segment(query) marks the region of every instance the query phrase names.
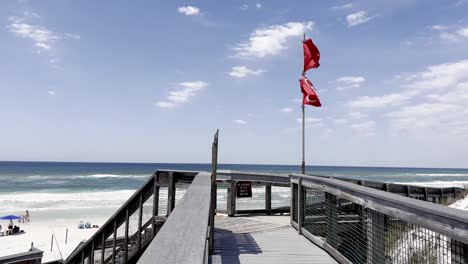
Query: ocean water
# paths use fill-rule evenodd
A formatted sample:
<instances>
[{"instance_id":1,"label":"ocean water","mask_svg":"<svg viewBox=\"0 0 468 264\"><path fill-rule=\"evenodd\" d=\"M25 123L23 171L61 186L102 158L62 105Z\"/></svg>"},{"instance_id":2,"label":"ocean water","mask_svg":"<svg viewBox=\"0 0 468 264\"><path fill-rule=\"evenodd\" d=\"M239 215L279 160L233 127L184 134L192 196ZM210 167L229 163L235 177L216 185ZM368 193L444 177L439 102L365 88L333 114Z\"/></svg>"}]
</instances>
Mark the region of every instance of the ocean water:
<instances>
[{"instance_id":1,"label":"ocean water","mask_svg":"<svg viewBox=\"0 0 468 264\"><path fill-rule=\"evenodd\" d=\"M12 213L17 214L27 209L39 215L43 212L49 216L60 217L98 213L109 215L122 205L145 181L148 177L158 169L199 170L209 171L211 165L207 164L123 163L77 163L55 162L0 162L0 215ZM400 168L365 167L311 166L306 169L308 173L321 175L346 177L374 181L401 183L410 183L431 186L468 186L468 169ZM300 173L300 166L278 165L249 165L221 164L218 169L273 172L280 173Z\"/></svg>"}]
</instances>

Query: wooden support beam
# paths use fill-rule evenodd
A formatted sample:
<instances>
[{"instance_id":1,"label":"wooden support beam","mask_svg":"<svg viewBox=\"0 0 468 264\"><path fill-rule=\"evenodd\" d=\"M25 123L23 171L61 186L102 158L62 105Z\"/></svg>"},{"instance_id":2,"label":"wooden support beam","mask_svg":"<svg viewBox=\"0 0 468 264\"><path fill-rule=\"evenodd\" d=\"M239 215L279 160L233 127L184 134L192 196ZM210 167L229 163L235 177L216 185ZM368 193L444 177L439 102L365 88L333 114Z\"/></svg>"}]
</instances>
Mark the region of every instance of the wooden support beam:
<instances>
[{"instance_id":1,"label":"wooden support beam","mask_svg":"<svg viewBox=\"0 0 468 264\"><path fill-rule=\"evenodd\" d=\"M141 242L142 224L143 206L143 192L140 193L139 202L139 209L138 225L137 242L137 246L138 250L141 250Z\"/></svg>"},{"instance_id":2,"label":"wooden support beam","mask_svg":"<svg viewBox=\"0 0 468 264\"><path fill-rule=\"evenodd\" d=\"M176 178L174 174L174 172L169 172L169 184L168 188L167 209L167 217L168 217L174 208L175 206L176 184Z\"/></svg>"},{"instance_id":3,"label":"wooden support beam","mask_svg":"<svg viewBox=\"0 0 468 264\"><path fill-rule=\"evenodd\" d=\"M227 189L227 202L226 207L228 216L233 217L231 216L235 216L236 212L236 182L234 181L230 181L228 186Z\"/></svg>"},{"instance_id":4,"label":"wooden support beam","mask_svg":"<svg viewBox=\"0 0 468 264\"><path fill-rule=\"evenodd\" d=\"M116 252L116 248L117 232L117 219L114 219L113 233L113 237L112 254L112 264L115 264Z\"/></svg>"},{"instance_id":5,"label":"wooden support beam","mask_svg":"<svg viewBox=\"0 0 468 264\"><path fill-rule=\"evenodd\" d=\"M265 209L267 213L267 215L271 215L271 211L272 193L272 186L267 184L265 187Z\"/></svg>"},{"instance_id":6,"label":"wooden support beam","mask_svg":"<svg viewBox=\"0 0 468 264\"><path fill-rule=\"evenodd\" d=\"M128 246L129 226L129 210L130 209L126 208L125 221L125 227L124 244L124 263L128 263Z\"/></svg>"},{"instance_id":7,"label":"wooden support beam","mask_svg":"<svg viewBox=\"0 0 468 264\"><path fill-rule=\"evenodd\" d=\"M298 216L297 214L298 232L300 234L302 234L302 228L303 222L302 223L303 216L302 218L304 208L302 196L305 195L301 192L303 192L302 182L302 178L300 178L298 184L298 191L297 204Z\"/></svg>"},{"instance_id":8,"label":"wooden support beam","mask_svg":"<svg viewBox=\"0 0 468 264\"><path fill-rule=\"evenodd\" d=\"M159 192L160 188L159 184L159 172L156 172L155 177L154 175L153 192L153 213L152 222L153 238L156 234L156 217L158 216L159 212Z\"/></svg>"},{"instance_id":9,"label":"wooden support beam","mask_svg":"<svg viewBox=\"0 0 468 264\"><path fill-rule=\"evenodd\" d=\"M106 250L105 243L105 238L106 240L105 233L105 228L102 233L101 246L102 247L101 252L101 263L104 263L105 257L105 248Z\"/></svg>"}]
</instances>

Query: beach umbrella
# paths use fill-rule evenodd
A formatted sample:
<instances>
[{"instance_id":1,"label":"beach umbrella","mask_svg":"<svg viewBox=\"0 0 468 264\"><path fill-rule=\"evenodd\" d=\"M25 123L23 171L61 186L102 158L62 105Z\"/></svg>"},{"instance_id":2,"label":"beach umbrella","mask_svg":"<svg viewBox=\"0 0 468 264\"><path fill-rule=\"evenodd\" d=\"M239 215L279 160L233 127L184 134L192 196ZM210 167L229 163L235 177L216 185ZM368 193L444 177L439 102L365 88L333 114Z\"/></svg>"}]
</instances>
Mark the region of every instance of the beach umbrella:
<instances>
[{"instance_id":1,"label":"beach umbrella","mask_svg":"<svg viewBox=\"0 0 468 264\"><path fill-rule=\"evenodd\" d=\"M11 215L8 215L0 217L0 219L5 220L11 220L20 219L20 218L19 216Z\"/></svg>"}]
</instances>

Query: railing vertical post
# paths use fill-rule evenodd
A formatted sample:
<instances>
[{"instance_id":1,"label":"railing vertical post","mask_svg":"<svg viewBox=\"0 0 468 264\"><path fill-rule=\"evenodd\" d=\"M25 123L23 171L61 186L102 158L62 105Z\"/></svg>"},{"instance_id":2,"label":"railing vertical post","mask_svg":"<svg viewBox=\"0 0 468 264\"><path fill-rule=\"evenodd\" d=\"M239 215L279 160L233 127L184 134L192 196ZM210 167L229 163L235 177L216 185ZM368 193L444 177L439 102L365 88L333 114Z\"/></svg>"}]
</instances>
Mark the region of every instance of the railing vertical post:
<instances>
[{"instance_id":1,"label":"railing vertical post","mask_svg":"<svg viewBox=\"0 0 468 264\"><path fill-rule=\"evenodd\" d=\"M129 210L127 206L126 210L125 221L125 227L124 244L124 263L127 263L128 261L128 246L129 225Z\"/></svg>"},{"instance_id":2,"label":"railing vertical post","mask_svg":"<svg viewBox=\"0 0 468 264\"><path fill-rule=\"evenodd\" d=\"M303 198L302 200L303 193L302 182L302 178L299 178L298 185L298 190L297 205L298 213L297 217L298 225L298 233L301 234L302 234L302 227L303 221L302 223L303 209Z\"/></svg>"},{"instance_id":3,"label":"railing vertical post","mask_svg":"<svg viewBox=\"0 0 468 264\"><path fill-rule=\"evenodd\" d=\"M227 212L230 217L234 216L236 211L236 182L235 182L231 180L227 188L227 205L226 203L227 208Z\"/></svg>"},{"instance_id":4,"label":"railing vertical post","mask_svg":"<svg viewBox=\"0 0 468 264\"><path fill-rule=\"evenodd\" d=\"M409 185L406 186L407 192L407 197L411 197L411 186Z\"/></svg>"},{"instance_id":5,"label":"railing vertical post","mask_svg":"<svg viewBox=\"0 0 468 264\"><path fill-rule=\"evenodd\" d=\"M329 193L325 193L327 217L326 219L327 223L327 229L326 240L329 245L336 248L337 244L338 228L337 203L337 199L335 195Z\"/></svg>"},{"instance_id":6,"label":"railing vertical post","mask_svg":"<svg viewBox=\"0 0 468 264\"><path fill-rule=\"evenodd\" d=\"M154 177L153 194L153 213L152 220L153 238L156 234L156 216L158 216L159 212L159 188L160 190L159 183L159 171L157 171Z\"/></svg>"},{"instance_id":7,"label":"railing vertical post","mask_svg":"<svg viewBox=\"0 0 468 264\"><path fill-rule=\"evenodd\" d=\"M106 249L105 244L105 228L103 231L101 243L102 247L101 252L101 263L104 263L105 259L105 247Z\"/></svg>"},{"instance_id":8,"label":"railing vertical post","mask_svg":"<svg viewBox=\"0 0 468 264\"><path fill-rule=\"evenodd\" d=\"M265 208L267 215L271 215L271 211L272 197L272 186L268 184L265 187Z\"/></svg>"},{"instance_id":9,"label":"railing vertical post","mask_svg":"<svg viewBox=\"0 0 468 264\"><path fill-rule=\"evenodd\" d=\"M370 222L370 226L368 226L367 238L368 242L368 249L370 252L370 263L385 263L385 214L378 212L372 212L369 218Z\"/></svg>"},{"instance_id":10,"label":"railing vertical post","mask_svg":"<svg viewBox=\"0 0 468 264\"><path fill-rule=\"evenodd\" d=\"M218 140L219 130L217 130L214 136L212 147L212 161L211 184L211 200L209 220L209 227L208 246L208 250L209 254L213 254L214 250L214 231L216 206L217 194L217 185L216 180L217 176L218 154Z\"/></svg>"},{"instance_id":11,"label":"railing vertical post","mask_svg":"<svg viewBox=\"0 0 468 264\"><path fill-rule=\"evenodd\" d=\"M141 251L141 242L142 224L143 206L143 190L140 194L139 201L139 211L138 226L137 243L138 252L140 249Z\"/></svg>"},{"instance_id":12,"label":"railing vertical post","mask_svg":"<svg viewBox=\"0 0 468 264\"><path fill-rule=\"evenodd\" d=\"M175 187L176 178L174 174L174 172L169 172L169 184L168 188L167 211L167 216L169 216L175 206L175 201L176 185Z\"/></svg>"},{"instance_id":13,"label":"railing vertical post","mask_svg":"<svg viewBox=\"0 0 468 264\"><path fill-rule=\"evenodd\" d=\"M295 208L296 206L294 202L294 185L295 185L291 180L290 185L290 223L293 223L294 221Z\"/></svg>"},{"instance_id":14,"label":"railing vertical post","mask_svg":"<svg viewBox=\"0 0 468 264\"><path fill-rule=\"evenodd\" d=\"M116 251L116 247L117 231L117 216L114 220L113 233L113 237L112 254L112 264L115 264Z\"/></svg>"},{"instance_id":15,"label":"railing vertical post","mask_svg":"<svg viewBox=\"0 0 468 264\"><path fill-rule=\"evenodd\" d=\"M89 264L94 264L94 253L95 249L94 240L92 240L91 243L91 249L89 257L90 261L89 259Z\"/></svg>"},{"instance_id":16,"label":"railing vertical post","mask_svg":"<svg viewBox=\"0 0 468 264\"><path fill-rule=\"evenodd\" d=\"M428 188L426 187L424 187L424 199L425 201L429 201L428 192Z\"/></svg>"}]
</instances>

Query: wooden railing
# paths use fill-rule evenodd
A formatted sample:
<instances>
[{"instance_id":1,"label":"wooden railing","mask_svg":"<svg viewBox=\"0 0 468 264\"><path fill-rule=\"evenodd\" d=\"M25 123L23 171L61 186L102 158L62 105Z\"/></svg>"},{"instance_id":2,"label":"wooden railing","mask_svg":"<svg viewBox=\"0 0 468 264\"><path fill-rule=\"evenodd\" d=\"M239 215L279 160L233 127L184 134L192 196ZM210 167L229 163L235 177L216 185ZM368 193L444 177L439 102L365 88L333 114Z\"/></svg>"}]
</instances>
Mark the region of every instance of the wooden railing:
<instances>
[{"instance_id":1,"label":"wooden railing","mask_svg":"<svg viewBox=\"0 0 468 264\"><path fill-rule=\"evenodd\" d=\"M40 264L43 256L43 251L40 250L36 248L32 247L28 252L20 253L6 256L0 257L0 263L3 264Z\"/></svg>"},{"instance_id":2,"label":"wooden railing","mask_svg":"<svg viewBox=\"0 0 468 264\"><path fill-rule=\"evenodd\" d=\"M197 174L181 200L174 209L164 225L145 251L138 261L139 264L160 263L206 263L208 252L209 225L211 198L211 174L204 172Z\"/></svg>"},{"instance_id":3,"label":"wooden railing","mask_svg":"<svg viewBox=\"0 0 468 264\"><path fill-rule=\"evenodd\" d=\"M291 224L303 235L329 253L342 263L468 263L468 212L437 204L422 201L354 184L341 180L297 174L291 176Z\"/></svg>"}]
</instances>

